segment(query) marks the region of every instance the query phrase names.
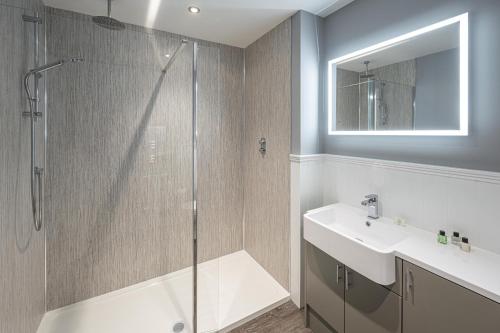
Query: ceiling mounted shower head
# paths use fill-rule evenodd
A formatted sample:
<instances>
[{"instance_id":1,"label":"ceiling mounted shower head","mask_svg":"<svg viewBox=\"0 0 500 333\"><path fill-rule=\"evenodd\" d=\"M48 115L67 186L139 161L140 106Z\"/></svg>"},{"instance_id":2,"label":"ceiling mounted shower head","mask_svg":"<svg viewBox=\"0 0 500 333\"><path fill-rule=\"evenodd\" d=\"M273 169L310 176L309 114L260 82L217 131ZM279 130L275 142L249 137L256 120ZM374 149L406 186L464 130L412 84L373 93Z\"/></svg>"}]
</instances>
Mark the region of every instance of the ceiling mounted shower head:
<instances>
[{"instance_id":1,"label":"ceiling mounted shower head","mask_svg":"<svg viewBox=\"0 0 500 333\"><path fill-rule=\"evenodd\" d=\"M108 16L95 16L92 18L93 22L101 27L111 30L124 30L125 28L125 24L111 17L111 1L113 0L108 0Z\"/></svg>"},{"instance_id":2,"label":"ceiling mounted shower head","mask_svg":"<svg viewBox=\"0 0 500 333\"><path fill-rule=\"evenodd\" d=\"M370 61L366 60L368 61L364 61L363 63L366 67L365 73L359 75L360 79L370 79L374 77L376 75L368 73L370 72L368 67L370 63Z\"/></svg>"}]
</instances>

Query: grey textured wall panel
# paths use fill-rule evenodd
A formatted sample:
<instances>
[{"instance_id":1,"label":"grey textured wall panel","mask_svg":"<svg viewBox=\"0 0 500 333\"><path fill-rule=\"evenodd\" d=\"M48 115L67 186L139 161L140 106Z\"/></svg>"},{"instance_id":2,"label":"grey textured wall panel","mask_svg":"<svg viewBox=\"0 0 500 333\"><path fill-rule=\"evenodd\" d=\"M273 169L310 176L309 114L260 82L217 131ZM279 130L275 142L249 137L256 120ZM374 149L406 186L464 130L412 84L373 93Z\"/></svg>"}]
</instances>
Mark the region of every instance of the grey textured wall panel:
<instances>
[{"instance_id":1,"label":"grey textured wall panel","mask_svg":"<svg viewBox=\"0 0 500 333\"><path fill-rule=\"evenodd\" d=\"M44 231L35 232L33 224L30 189L30 120L21 116L22 111L27 111L26 97L22 88L22 79L25 72L33 66L33 25L22 21L21 15L26 14L32 15L36 9L43 17L43 9L38 1L2 1L0 3L0 88L0 260L0 333L35 333L45 309L45 282ZM43 165L43 139L44 121L37 122L38 158L38 165ZM43 62L43 26L41 26L40 40L41 44L41 62Z\"/></svg>"},{"instance_id":2,"label":"grey textured wall panel","mask_svg":"<svg viewBox=\"0 0 500 333\"><path fill-rule=\"evenodd\" d=\"M284 288L289 289L290 213L289 205L290 197L290 167L289 163L291 120L291 20L288 19L247 48L245 52L246 79L245 84L245 125L244 156L245 248ZM265 156L260 154L258 140L262 137L267 138L267 152Z\"/></svg>"},{"instance_id":3,"label":"grey textured wall panel","mask_svg":"<svg viewBox=\"0 0 500 333\"><path fill-rule=\"evenodd\" d=\"M66 67L49 74L48 177L46 209L48 226L47 241L48 307L53 309L171 272L190 265L192 257L191 182L192 106L192 46L185 47L165 76L160 73L166 61L164 54L172 52L180 43L180 36L129 25L123 32L109 31L95 26L88 16L48 8L49 16L48 42L51 60L68 56L83 56L86 63ZM200 204L200 258L204 260L242 249L242 194L240 168L241 158L236 152L241 150L240 128L242 123L242 71L243 51L211 43L201 42L199 59L200 71L200 153L199 158ZM226 202L232 205L233 211L221 209ZM220 158L227 151L231 158ZM220 137L228 132L227 138Z\"/></svg>"},{"instance_id":4,"label":"grey textured wall panel","mask_svg":"<svg viewBox=\"0 0 500 333\"><path fill-rule=\"evenodd\" d=\"M354 86L352 85L359 82L359 73L342 69L337 69L337 74L336 111L335 115L336 125L336 129L341 130L358 130L360 126L360 112L359 107L360 101L359 86Z\"/></svg>"},{"instance_id":5,"label":"grey textured wall panel","mask_svg":"<svg viewBox=\"0 0 500 333\"><path fill-rule=\"evenodd\" d=\"M200 46L198 57L198 83L199 87L198 128L198 171L199 177L198 206L199 210L198 231L199 261L204 261L242 249L243 245L243 189L241 180L243 176L241 160L243 113L243 50L225 46L217 47Z\"/></svg>"},{"instance_id":6,"label":"grey textured wall panel","mask_svg":"<svg viewBox=\"0 0 500 333\"><path fill-rule=\"evenodd\" d=\"M341 137L327 136L327 109L323 108L321 114L321 136L323 147L322 152L327 153L430 164L494 171L500 171L500 154L498 154L498 143L500 139L500 119L498 115L498 105L500 105L499 83L500 66L496 65L500 51L500 2L496 0L421 0L417 1L407 0L398 1L384 0L357 0L326 18L324 29L324 60L326 61L414 30L465 12L470 12L469 36L470 68L470 133L468 137ZM326 62L323 67L326 71Z\"/></svg>"}]
</instances>

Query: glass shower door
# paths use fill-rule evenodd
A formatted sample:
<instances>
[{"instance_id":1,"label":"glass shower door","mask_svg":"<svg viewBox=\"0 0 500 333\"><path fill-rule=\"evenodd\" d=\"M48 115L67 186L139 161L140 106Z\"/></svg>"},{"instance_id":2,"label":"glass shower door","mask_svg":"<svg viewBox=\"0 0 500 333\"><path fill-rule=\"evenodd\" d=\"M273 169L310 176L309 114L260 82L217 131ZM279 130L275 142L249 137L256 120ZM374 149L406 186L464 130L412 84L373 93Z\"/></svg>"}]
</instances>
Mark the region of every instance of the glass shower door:
<instances>
[{"instance_id":1,"label":"glass shower door","mask_svg":"<svg viewBox=\"0 0 500 333\"><path fill-rule=\"evenodd\" d=\"M194 48L193 42L182 44L179 37L161 32L145 31L138 27L119 32L106 30L94 25L87 16L76 20L63 15L55 14L47 19L49 25L48 46L50 59L57 59L73 53L86 59L79 66L68 66L47 76L48 124L47 138L48 142L45 215L47 219L47 306L49 311L96 297L102 297L99 302L92 302L76 320L69 314L49 318L47 332L66 332L63 325L69 321L76 330L83 326L91 332L124 332L157 331L190 333L194 331L193 258L193 156L193 134Z\"/></svg>"},{"instance_id":2,"label":"glass shower door","mask_svg":"<svg viewBox=\"0 0 500 333\"><path fill-rule=\"evenodd\" d=\"M223 150L220 92L221 79L220 48L206 44L198 45L196 56L196 67L197 103L196 108L197 122L196 130L197 134L196 155L195 159L197 168L196 176L197 214L197 255L196 259L197 271L197 291L196 295L198 328L197 333L217 332L220 328L220 320L221 267L219 258L221 254L221 240L223 236L220 228L221 214L224 205L221 185L224 175L221 167Z\"/></svg>"}]
</instances>

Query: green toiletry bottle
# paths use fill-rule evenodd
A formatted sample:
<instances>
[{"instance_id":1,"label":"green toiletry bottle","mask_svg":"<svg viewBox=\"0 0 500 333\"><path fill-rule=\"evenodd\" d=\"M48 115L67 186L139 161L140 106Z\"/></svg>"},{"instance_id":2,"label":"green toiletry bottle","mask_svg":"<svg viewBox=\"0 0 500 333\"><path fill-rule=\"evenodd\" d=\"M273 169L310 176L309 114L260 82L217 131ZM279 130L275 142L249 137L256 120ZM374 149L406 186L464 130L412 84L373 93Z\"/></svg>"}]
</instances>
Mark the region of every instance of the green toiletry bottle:
<instances>
[{"instance_id":1,"label":"green toiletry bottle","mask_svg":"<svg viewBox=\"0 0 500 333\"><path fill-rule=\"evenodd\" d=\"M441 230L440 229L438 236L437 240L438 240L439 243L443 244L447 244L448 242L448 241L445 231Z\"/></svg>"}]
</instances>

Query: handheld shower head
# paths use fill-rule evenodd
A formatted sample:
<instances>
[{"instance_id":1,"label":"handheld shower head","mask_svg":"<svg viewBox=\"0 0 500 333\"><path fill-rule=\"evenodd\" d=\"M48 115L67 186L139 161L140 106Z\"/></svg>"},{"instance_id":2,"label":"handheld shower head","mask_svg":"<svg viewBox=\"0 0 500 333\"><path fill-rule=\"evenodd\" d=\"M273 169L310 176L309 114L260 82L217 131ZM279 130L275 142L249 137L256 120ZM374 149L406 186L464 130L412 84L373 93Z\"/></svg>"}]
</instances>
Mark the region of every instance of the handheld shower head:
<instances>
[{"instance_id":1,"label":"handheld shower head","mask_svg":"<svg viewBox=\"0 0 500 333\"><path fill-rule=\"evenodd\" d=\"M28 99L30 102L30 108L32 108L32 103L37 101L31 95L31 93L29 85L29 81L32 75L36 77L40 76L42 72L43 73L48 71L59 67L67 63L74 63L83 62L84 60L83 58L79 58L75 57L76 58L68 58L59 60L39 67L32 69L25 74L24 79L24 86Z\"/></svg>"}]
</instances>

